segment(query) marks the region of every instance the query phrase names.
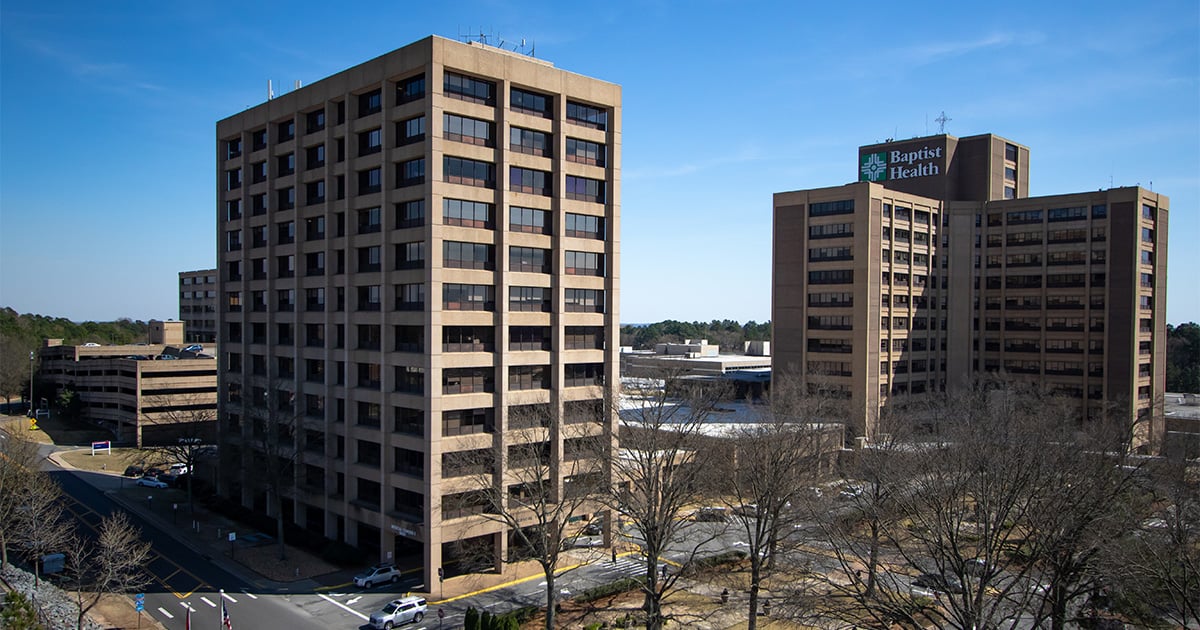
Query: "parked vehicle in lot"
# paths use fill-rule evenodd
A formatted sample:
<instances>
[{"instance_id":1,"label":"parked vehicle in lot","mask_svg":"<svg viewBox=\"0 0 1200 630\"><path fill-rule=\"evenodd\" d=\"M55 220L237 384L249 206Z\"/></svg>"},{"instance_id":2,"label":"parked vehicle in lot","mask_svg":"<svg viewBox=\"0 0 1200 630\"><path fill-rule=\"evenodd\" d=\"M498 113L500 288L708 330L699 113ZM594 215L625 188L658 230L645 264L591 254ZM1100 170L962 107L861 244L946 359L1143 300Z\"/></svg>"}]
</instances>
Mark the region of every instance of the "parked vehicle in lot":
<instances>
[{"instance_id":1,"label":"parked vehicle in lot","mask_svg":"<svg viewBox=\"0 0 1200 630\"><path fill-rule=\"evenodd\" d=\"M193 344L185 347L182 351L189 352L193 352L198 353L203 351L203 346L199 344Z\"/></svg>"},{"instance_id":2,"label":"parked vehicle in lot","mask_svg":"<svg viewBox=\"0 0 1200 630\"><path fill-rule=\"evenodd\" d=\"M602 522L598 520L591 522L583 528L582 533L583 535L592 536L596 536L602 534Z\"/></svg>"},{"instance_id":3,"label":"parked vehicle in lot","mask_svg":"<svg viewBox=\"0 0 1200 630\"><path fill-rule=\"evenodd\" d=\"M382 610L372 613L369 619L370 627L379 630L391 630L394 626L410 622L419 623L424 617L427 607L426 599L415 596L409 596L393 600L384 606Z\"/></svg>"},{"instance_id":4,"label":"parked vehicle in lot","mask_svg":"<svg viewBox=\"0 0 1200 630\"><path fill-rule=\"evenodd\" d=\"M390 582L394 583L399 580L400 572L396 566L390 563L381 563L371 567L361 574L354 576L354 584L359 587L366 588L370 588L379 583Z\"/></svg>"},{"instance_id":5,"label":"parked vehicle in lot","mask_svg":"<svg viewBox=\"0 0 1200 630\"><path fill-rule=\"evenodd\" d=\"M935 573L925 573L920 575L912 581L913 585L947 593L958 594L963 592L962 586L958 579L952 576L947 576Z\"/></svg>"},{"instance_id":6,"label":"parked vehicle in lot","mask_svg":"<svg viewBox=\"0 0 1200 630\"><path fill-rule=\"evenodd\" d=\"M980 577L994 572L994 568L981 558L972 558L964 561L964 571L969 575Z\"/></svg>"},{"instance_id":7,"label":"parked vehicle in lot","mask_svg":"<svg viewBox=\"0 0 1200 630\"><path fill-rule=\"evenodd\" d=\"M187 464L181 463L174 463L169 466L168 473L176 476L186 474L191 472L190 468Z\"/></svg>"},{"instance_id":8,"label":"parked vehicle in lot","mask_svg":"<svg viewBox=\"0 0 1200 630\"><path fill-rule=\"evenodd\" d=\"M144 474L144 470L142 466L136 465L131 465L126 468L124 472L124 476L133 477L139 477Z\"/></svg>"},{"instance_id":9,"label":"parked vehicle in lot","mask_svg":"<svg viewBox=\"0 0 1200 630\"><path fill-rule=\"evenodd\" d=\"M140 486L156 488L167 488L168 486L167 482L162 481L155 477L145 476L137 480L136 485Z\"/></svg>"}]
</instances>

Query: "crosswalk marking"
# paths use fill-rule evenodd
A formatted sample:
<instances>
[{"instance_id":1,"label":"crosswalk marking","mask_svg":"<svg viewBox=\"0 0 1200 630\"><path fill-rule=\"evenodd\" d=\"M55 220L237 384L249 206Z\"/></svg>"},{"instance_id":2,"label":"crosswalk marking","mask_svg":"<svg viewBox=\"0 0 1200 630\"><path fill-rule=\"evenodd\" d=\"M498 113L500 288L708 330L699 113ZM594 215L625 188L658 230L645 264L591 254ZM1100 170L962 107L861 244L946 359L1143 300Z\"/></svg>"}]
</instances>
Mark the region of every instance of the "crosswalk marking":
<instances>
[{"instance_id":1,"label":"crosswalk marking","mask_svg":"<svg viewBox=\"0 0 1200 630\"><path fill-rule=\"evenodd\" d=\"M232 603L237 603L237 600L231 596L229 594L222 591L220 595ZM252 594L251 597L253 597Z\"/></svg>"},{"instance_id":2,"label":"crosswalk marking","mask_svg":"<svg viewBox=\"0 0 1200 630\"><path fill-rule=\"evenodd\" d=\"M206 604L214 608L216 607L216 604L207 598L202 596L200 599Z\"/></svg>"},{"instance_id":3,"label":"crosswalk marking","mask_svg":"<svg viewBox=\"0 0 1200 630\"><path fill-rule=\"evenodd\" d=\"M157 608L157 610L169 619L173 619L175 615L173 615L163 608L161 607Z\"/></svg>"}]
</instances>

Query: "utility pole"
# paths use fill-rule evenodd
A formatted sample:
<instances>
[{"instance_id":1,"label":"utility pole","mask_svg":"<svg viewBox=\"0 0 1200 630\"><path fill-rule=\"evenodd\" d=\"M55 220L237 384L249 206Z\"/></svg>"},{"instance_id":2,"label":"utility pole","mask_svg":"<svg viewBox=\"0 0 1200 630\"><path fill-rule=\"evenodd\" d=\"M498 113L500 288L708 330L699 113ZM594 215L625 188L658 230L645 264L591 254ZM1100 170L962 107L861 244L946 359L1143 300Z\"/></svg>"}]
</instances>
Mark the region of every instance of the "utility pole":
<instances>
[{"instance_id":1,"label":"utility pole","mask_svg":"<svg viewBox=\"0 0 1200 630\"><path fill-rule=\"evenodd\" d=\"M29 407L29 413L30 417L34 417L34 371L35 351L31 350L30 353L30 384Z\"/></svg>"}]
</instances>

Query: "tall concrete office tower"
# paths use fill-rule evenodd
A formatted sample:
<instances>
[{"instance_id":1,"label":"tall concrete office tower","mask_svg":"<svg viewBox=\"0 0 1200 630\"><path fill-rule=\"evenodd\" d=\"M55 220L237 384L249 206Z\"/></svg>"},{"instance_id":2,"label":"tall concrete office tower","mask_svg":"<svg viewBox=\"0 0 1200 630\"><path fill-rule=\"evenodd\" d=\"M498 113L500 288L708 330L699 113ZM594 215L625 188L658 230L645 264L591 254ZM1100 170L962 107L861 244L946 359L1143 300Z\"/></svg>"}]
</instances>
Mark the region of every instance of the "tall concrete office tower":
<instances>
[{"instance_id":1,"label":"tall concrete office tower","mask_svg":"<svg viewBox=\"0 0 1200 630\"><path fill-rule=\"evenodd\" d=\"M481 555L501 571L509 537L469 497L480 471L467 455L488 450L497 453L530 438L512 410L536 410L550 420L549 457L557 463L564 459L563 424L592 421L572 429L611 437L615 428L612 400L618 381L619 227L621 91L617 85L560 70L545 61L483 45L429 37L219 121L217 147L221 362L222 494L262 512L275 510L262 469L283 458L282 512L288 522L367 551L371 558L420 557L427 585L440 568L448 579L471 568ZM283 447L271 454L255 447L274 431ZM491 474L498 487L507 479L503 464Z\"/></svg>"},{"instance_id":2,"label":"tall concrete office tower","mask_svg":"<svg viewBox=\"0 0 1200 630\"><path fill-rule=\"evenodd\" d=\"M843 391L851 404L851 424L857 435L872 439L879 410L890 404L909 404L966 383L977 374L998 373L1035 383L1079 401L1080 415L1117 414L1133 425L1132 442L1143 451L1156 452L1162 447L1162 403L1165 385L1165 343L1166 257L1169 199L1139 187L1028 198L1029 149L989 133L961 139L943 135L860 147L857 183L836 187L776 193L774 200L773 314L775 373L822 379Z\"/></svg>"}]
</instances>

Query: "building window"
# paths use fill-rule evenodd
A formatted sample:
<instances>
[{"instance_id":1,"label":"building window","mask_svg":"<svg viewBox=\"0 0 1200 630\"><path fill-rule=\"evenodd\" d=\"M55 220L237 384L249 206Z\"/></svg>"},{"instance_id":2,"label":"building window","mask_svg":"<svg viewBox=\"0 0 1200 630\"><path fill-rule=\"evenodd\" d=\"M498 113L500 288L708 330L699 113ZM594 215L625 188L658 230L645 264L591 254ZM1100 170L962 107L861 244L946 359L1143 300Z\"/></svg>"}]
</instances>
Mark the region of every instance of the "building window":
<instances>
[{"instance_id":1,"label":"building window","mask_svg":"<svg viewBox=\"0 0 1200 630\"><path fill-rule=\"evenodd\" d=\"M242 249L242 245L241 230L231 230L226 232L226 251L232 252L233 251L238 251Z\"/></svg>"},{"instance_id":2,"label":"building window","mask_svg":"<svg viewBox=\"0 0 1200 630\"><path fill-rule=\"evenodd\" d=\"M444 182L454 183L480 187L493 188L495 175L493 163L454 157L444 156Z\"/></svg>"},{"instance_id":3,"label":"building window","mask_svg":"<svg viewBox=\"0 0 1200 630\"><path fill-rule=\"evenodd\" d=\"M379 128L358 133L358 156L363 156L380 152L382 149L382 130Z\"/></svg>"},{"instance_id":4,"label":"building window","mask_svg":"<svg viewBox=\"0 0 1200 630\"><path fill-rule=\"evenodd\" d=\"M550 312L551 304L550 289L541 287L510 286L509 311L532 312Z\"/></svg>"},{"instance_id":5,"label":"building window","mask_svg":"<svg viewBox=\"0 0 1200 630\"><path fill-rule=\"evenodd\" d=\"M565 365L563 386L567 387L588 386L599 386L604 384L604 363L586 363L584 364L569 364Z\"/></svg>"},{"instance_id":6,"label":"building window","mask_svg":"<svg viewBox=\"0 0 1200 630\"><path fill-rule=\"evenodd\" d=\"M605 275L604 254L592 252L571 251L569 250L565 252L565 273L568 275L577 275L598 276L602 277Z\"/></svg>"},{"instance_id":7,"label":"building window","mask_svg":"<svg viewBox=\"0 0 1200 630\"><path fill-rule=\"evenodd\" d=\"M382 107L381 92L380 88L358 96L358 116L362 117L380 112Z\"/></svg>"},{"instance_id":8,"label":"building window","mask_svg":"<svg viewBox=\"0 0 1200 630\"><path fill-rule=\"evenodd\" d=\"M565 231L565 235L571 237L603 240L605 237L605 218L601 217L571 213L566 213L565 220L566 224Z\"/></svg>"},{"instance_id":9,"label":"building window","mask_svg":"<svg viewBox=\"0 0 1200 630\"><path fill-rule=\"evenodd\" d=\"M368 272L375 272L381 270L381 246L370 246L366 247L358 248L357 252L358 258L358 264L357 271L361 273Z\"/></svg>"},{"instance_id":10,"label":"building window","mask_svg":"<svg viewBox=\"0 0 1200 630\"><path fill-rule=\"evenodd\" d=\"M313 111L306 114L306 133L312 133L323 130L325 127L325 111L324 108Z\"/></svg>"},{"instance_id":11,"label":"building window","mask_svg":"<svg viewBox=\"0 0 1200 630\"><path fill-rule=\"evenodd\" d=\"M381 168L374 168L358 172L358 194L361 195L380 192L382 183L381 176Z\"/></svg>"},{"instance_id":12,"label":"building window","mask_svg":"<svg viewBox=\"0 0 1200 630\"><path fill-rule=\"evenodd\" d=\"M396 84L396 91L397 103L401 104L410 102L424 98L426 91L424 74L420 74L400 81Z\"/></svg>"},{"instance_id":13,"label":"building window","mask_svg":"<svg viewBox=\"0 0 1200 630\"><path fill-rule=\"evenodd\" d=\"M457 115L449 113L444 113L444 137L449 140L482 146L494 146L492 139L493 135L492 130L493 126L491 122Z\"/></svg>"},{"instance_id":14,"label":"building window","mask_svg":"<svg viewBox=\"0 0 1200 630\"><path fill-rule=\"evenodd\" d=\"M509 366L509 373L508 386L509 390L520 390L549 389L550 383L550 373L549 366L537 365Z\"/></svg>"},{"instance_id":15,"label":"building window","mask_svg":"<svg viewBox=\"0 0 1200 630\"><path fill-rule=\"evenodd\" d=\"M402 311L419 311L424 309L425 303L425 286L420 283L412 283L396 285L396 301L395 310Z\"/></svg>"},{"instance_id":16,"label":"building window","mask_svg":"<svg viewBox=\"0 0 1200 630\"><path fill-rule=\"evenodd\" d=\"M564 307L567 312L588 312L601 313L605 312L604 308L605 296L603 290L585 289L571 289L569 288L564 290Z\"/></svg>"},{"instance_id":17,"label":"building window","mask_svg":"<svg viewBox=\"0 0 1200 630\"><path fill-rule=\"evenodd\" d=\"M424 326L404 325L393 326L394 349L399 352L411 352L420 353L424 352Z\"/></svg>"},{"instance_id":18,"label":"building window","mask_svg":"<svg viewBox=\"0 0 1200 630\"><path fill-rule=\"evenodd\" d=\"M831 247L809 248L808 253L808 260L811 262L826 261L838 261L853 260L852 249L847 246L842 247ZM897 250L894 259L896 263L908 263L908 253ZM886 254L889 250L883 250L885 255L883 260L887 262Z\"/></svg>"},{"instance_id":19,"label":"building window","mask_svg":"<svg viewBox=\"0 0 1200 630\"><path fill-rule=\"evenodd\" d=\"M442 348L443 352L494 352L494 329L489 326L443 326L443 343Z\"/></svg>"},{"instance_id":20,"label":"building window","mask_svg":"<svg viewBox=\"0 0 1200 630\"><path fill-rule=\"evenodd\" d=\"M443 298L443 309L448 310L471 311L495 311L494 296L494 288L490 285L444 284L442 288Z\"/></svg>"},{"instance_id":21,"label":"building window","mask_svg":"<svg viewBox=\"0 0 1200 630\"><path fill-rule=\"evenodd\" d=\"M604 166L606 162L606 149L605 145L593 142L568 137L566 140L566 159L569 161L599 166Z\"/></svg>"},{"instance_id":22,"label":"building window","mask_svg":"<svg viewBox=\"0 0 1200 630\"><path fill-rule=\"evenodd\" d=\"M1051 209L1047 211L1047 222L1082 220L1088 219L1088 209L1085 205L1084 207L1058 208Z\"/></svg>"},{"instance_id":23,"label":"building window","mask_svg":"<svg viewBox=\"0 0 1200 630\"><path fill-rule=\"evenodd\" d=\"M808 275L809 284L853 284L853 270L831 270L829 271L810 271Z\"/></svg>"},{"instance_id":24,"label":"building window","mask_svg":"<svg viewBox=\"0 0 1200 630\"><path fill-rule=\"evenodd\" d=\"M381 228L381 208L375 207L358 211L357 216L358 220L357 225L357 230L359 234L379 232Z\"/></svg>"},{"instance_id":25,"label":"building window","mask_svg":"<svg viewBox=\"0 0 1200 630\"><path fill-rule=\"evenodd\" d=\"M511 191L547 196L552 194L550 183L552 179L549 173L542 171L510 166L509 187Z\"/></svg>"},{"instance_id":26,"label":"building window","mask_svg":"<svg viewBox=\"0 0 1200 630\"><path fill-rule=\"evenodd\" d=\"M291 244L295 242L295 224L293 221L277 222L277 243L281 245L286 244Z\"/></svg>"},{"instance_id":27,"label":"building window","mask_svg":"<svg viewBox=\"0 0 1200 630\"><path fill-rule=\"evenodd\" d=\"M464 435L487 432L494 432L494 409L481 409L449 410L442 412L443 426L443 436ZM446 457L453 455L447 452Z\"/></svg>"},{"instance_id":28,"label":"building window","mask_svg":"<svg viewBox=\"0 0 1200 630\"><path fill-rule=\"evenodd\" d=\"M325 184L324 180L319 180L314 182L310 182L306 184L306 205L313 205L325 202Z\"/></svg>"},{"instance_id":29,"label":"building window","mask_svg":"<svg viewBox=\"0 0 1200 630\"><path fill-rule=\"evenodd\" d=\"M409 269L420 269L425 267L425 245L424 241L416 241L414 242L401 243L396 245L396 269L400 270Z\"/></svg>"},{"instance_id":30,"label":"building window","mask_svg":"<svg viewBox=\"0 0 1200 630\"><path fill-rule=\"evenodd\" d=\"M570 199L600 203L606 202L606 185L604 181L581 177L566 175L565 182L566 189L565 196Z\"/></svg>"},{"instance_id":31,"label":"building window","mask_svg":"<svg viewBox=\"0 0 1200 630\"><path fill-rule=\"evenodd\" d=\"M381 349L381 328L379 325L361 324L357 326L358 349L377 350Z\"/></svg>"},{"instance_id":32,"label":"building window","mask_svg":"<svg viewBox=\"0 0 1200 630\"><path fill-rule=\"evenodd\" d=\"M295 208L295 191L294 187L286 187L276 191L277 195L277 210L290 210Z\"/></svg>"},{"instance_id":33,"label":"building window","mask_svg":"<svg viewBox=\"0 0 1200 630\"><path fill-rule=\"evenodd\" d=\"M854 213L854 199L813 203L809 204L809 216L814 217L835 215L842 214L850 214Z\"/></svg>"},{"instance_id":34,"label":"building window","mask_svg":"<svg viewBox=\"0 0 1200 630\"><path fill-rule=\"evenodd\" d=\"M552 102L552 97L516 88L511 88L510 95L510 109L535 116L546 118L550 118L552 114L551 108Z\"/></svg>"},{"instance_id":35,"label":"building window","mask_svg":"<svg viewBox=\"0 0 1200 630\"><path fill-rule=\"evenodd\" d=\"M325 290L323 287L305 288L306 310L320 312L325 310Z\"/></svg>"},{"instance_id":36,"label":"building window","mask_svg":"<svg viewBox=\"0 0 1200 630\"><path fill-rule=\"evenodd\" d=\"M252 215L261 215L266 213L267 209L267 193L259 193L251 196Z\"/></svg>"},{"instance_id":37,"label":"building window","mask_svg":"<svg viewBox=\"0 0 1200 630\"><path fill-rule=\"evenodd\" d=\"M1003 195L1004 199L1016 199L1016 187L1006 185L1004 188Z\"/></svg>"},{"instance_id":38,"label":"building window","mask_svg":"<svg viewBox=\"0 0 1200 630\"><path fill-rule=\"evenodd\" d=\"M444 224L486 229L492 229L491 216L492 212L492 205L487 203L445 198L443 202L444 213L443 220Z\"/></svg>"},{"instance_id":39,"label":"building window","mask_svg":"<svg viewBox=\"0 0 1200 630\"><path fill-rule=\"evenodd\" d=\"M288 120L277 124L277 142L281 143L294 139L295 135L295 125L294 120Z\"/></svg>"},{"instance_id":40,"label":"building window","mask_svg":"<svg viewBox=\"0 0 1200 630\"><path fill-rule=\"evenodd\" d=\"M267 146L267 133L266 129L262 129L251 132L251 139L252 151L257 151L265 149Z\"/></svg>"},{"instance_id":41,"label":"building window","mask_svg":"<svg viewBox=\"0 0 1200 630\"><path fill-rule=\"evenodd\" d=\"M324 239L325 235L325 217L310 217L305 220L306 232L306 240L311 241Z\"/></svg>"},{"instance_id":42,"label":"building window","mask_svg":"<svg viewBox=\"0 0 1200 630\"><path fill-rule=\"evenodd\" d=\"M568 350L581 349L595 349L597 350L605 348L605 337L604 328L599 326L566 326L564 336L564 349Z\"/></svg>"},{"instance_id":43,"label":"building window","mask_svg":"<svg viewBox=\"0 0 1200 630\"><path fill-rule=\"evenodd\" d=\"M601 130L607 130L608 112L604 109L575 102L567 101L567 107L566 118L570 123Z\"/></svg>"},{"instance_id":44,"label":"building window","mask_svg":"<svg viewBox=\"0 0 1200 630\"><path fill-rule=\"evenodd\" d=\"M523 232L541 234L551 234L550 217L546 211L530 208L510 206L509 210L510 224L509 230L516 232Z\"/></svg>"},{"instance_id":45,"label":"building window","mask_svg":"<svg viewBox=\"0 0 1200 630\"><path fill-rule=\"evenodd\" d=\"M1038 223L1042 222L1042 210L1031 210L1029 211L1016 211L1008 212L1006 217L1007 225L1016 225Z\"/></svg>"},{"instance_id":46,"label":"building window","mask_svg":"<svg viewBox=\"0 0 1200 630\"><path fill-rule=\"evenodd\" d=\"M295 264L294 255L276 256L276 278L290 278L295 276Z\"/></svg>"},{"instance_id":47,"label":"building window","mask_svg":"<svg viewBox=\"0 0 1200 630\"><path fill-rule=\"evenodd\" d=\"M242 199L234 199L226 201L226 220L231 221L240 219L242 216Z\"/></svg>"},{"instance_id":48,"label":"building window","mask_svg":"<svg viewBox=\"0 0 1200 630\"><path fill-rule=\"evenodd\" d=\"M241 138L235 138L226 141L226 159L233 159L241 156L242 152L242 142Z\"/></svg>"},{"instance_id":49,"label":"building window","mask_svg":"<svg viewBox=\"0 0 1200 630\"><path fill-rule=\"evenodd\" d=\"M422 184L425 180L425 161L423 157L414 159L396 164L396 187L398 188Z\"/></svg>"},{"instance_id":50,"label":"building window","mask_svg":"<svg viewBox=\"0 0 1200 630\"><path fill-rule=\"evenodd\" d=\"M516 271L536 273L551 273L550 254L548 250L536 248L511 246L509 251L510 271Z\"/></svg>"},{"instance_id":51,"label":"building window","mask_svg":"<svg viewBox=\"0 0 1200 630\"><path fill-rule=\"evenodd\" d=\"M242 176L240 168L226 170L226 190L234 190L240 188L242 185Z\"/></svg>"},{"instance_id":52,"label":"building window","mask_svg":"<svg viewBox=\"0 0 1200 630\"><path fill-rule=\"evenodd\" d=\"M509 338L508 349L512 351L545 351L550 350L550 333L548 327L538 326L510 326L509 331Z\"/></svg>"},{"instance_id":53,"label":"building window","mask_svg":"<svg viewBox=\"0 0 1200 630\"><path fill-rule=\"evenodd\" d=\"M379 311L381 306L381 293L379 285L373 285L369 286L357 287L358 300L357 305L359 311Z\"/></svg>"},{"instance_id":54,"label":"building window","mask_svg":"<svg viewBox=\"0 0 1200 630\"><path fill-rule=\"evenodd\" d=\"M451 241L444 241L443 266L451 268L479 269L494 270L494 246L488 244Z\"/></svg>"},{"instance_id":55,"label":"building window","mask_svg":"<svg viewBox=\"0 0 1200 630\"><path fill-rule=\"evenodd\" d=\"M854 236L853 223L838 223L836 224L815 225L809 226L809 238L814 239L837 238ZM890 228L884 227L884 240L890 240Z\"/></svg>"},{"instance_id":56,"label":"building window","mask_svg":"<svg viewBox=\"0 0 1200 630\"><path fill-rule=\"evenodd\" d=\"M451 72L446 72L444 76L444 93L449 97L487 105L495 105L495 84L489 81L474 78Z\"/></svg>"},{"instance_id":57,"label":"building window","mask_svg":"<svg viewBox=\"0 0 1200 630\"><path fill-rule=\"evenodd\" d=\"M511 150L522 153L540 156L550 156L550 136L543 132L515 127L510 127L510 146Z\"/></svg>"},{"instance_id":58,"label":"building window","mask_svg":"<svg viewBox=\"0 0 1200 630\"><path fill-rule=\"evenodd\" d=\"M491 392L495 392L494 381L494 369L490 367L478 367L474 368L448 368L443 370L443 394L453 394Z\"/></svg>"},{"instance_id":59,"label":"building window","mask_svg":"<svg viewBox=\"0 0 1200 630\"><path fill-rule=\"evenodd\" d=\"M294 294L294 290L290 289L281 289L277 291L277 310L282 311L293 311L295 302Z\"/></svg>"},{"instance_id":60,"label":"building window","mask_svg":"<svg viewBox=\"0 0 1200 630\"><path fill-rule=\"evenodd\" d=\"M276 157L278 176L284 176L294 174L295 170L295 153L288 153L288 154Z\"/></svg>"},{"instance_id":61,"label":"building window","mask_svg":"<svg viewBox=\"0 0 1200 630\"><path fill-rule=\"evenodd\" d=\"M396 123L396 134L398 145L405 145L422 141L425 137L425 116L420 116Z\"/></svg>"},{"instance_id":62,"label":"building window","mask_svg":"<svg viewBox=\"0 0 1200 630\"><path fill-rule=\"evenodd\" d=\"M399 203L395 205L396 213L396 224L398 228L407 228L424 226L425 220L425 207L423 198L422 199Z\"/></svg>"}]
</instances>

